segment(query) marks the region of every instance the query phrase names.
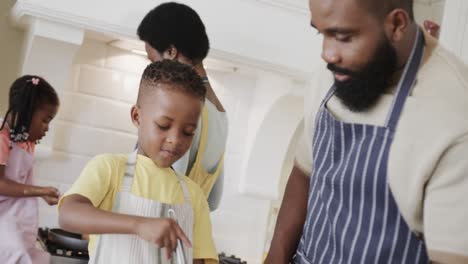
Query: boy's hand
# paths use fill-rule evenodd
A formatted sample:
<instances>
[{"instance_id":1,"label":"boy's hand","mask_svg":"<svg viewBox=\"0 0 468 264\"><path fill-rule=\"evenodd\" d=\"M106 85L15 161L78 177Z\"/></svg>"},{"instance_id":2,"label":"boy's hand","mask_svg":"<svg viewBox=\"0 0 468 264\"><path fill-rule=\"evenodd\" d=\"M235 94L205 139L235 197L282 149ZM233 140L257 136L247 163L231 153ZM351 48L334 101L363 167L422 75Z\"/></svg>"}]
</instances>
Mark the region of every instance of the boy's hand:
<instances>
[{"instance_id":1,"label":"boy's hand","mask_svg":"<svg viewBox=\"0 0 468 264\"><path fill-rule=\"evenodd\" d=\"M177 239L180 239L186 246L191 247L191 243L181 228L173 219L167 218L143 218L137 223L136 230L136 235L149 242L156 244L160 248L166 248L166 255L167 259L172 259L172 252L176 251L177 243Z\"/></svg>"}]
</instances>

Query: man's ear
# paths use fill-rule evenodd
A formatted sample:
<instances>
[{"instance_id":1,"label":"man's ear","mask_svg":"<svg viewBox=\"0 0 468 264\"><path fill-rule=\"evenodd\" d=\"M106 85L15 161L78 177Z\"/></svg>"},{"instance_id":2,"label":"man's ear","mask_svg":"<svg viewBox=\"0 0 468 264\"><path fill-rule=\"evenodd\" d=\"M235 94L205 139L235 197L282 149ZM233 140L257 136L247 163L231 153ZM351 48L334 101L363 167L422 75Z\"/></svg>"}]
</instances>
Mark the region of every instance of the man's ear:
<instances>
[{"instance_id":1,"label":"man's ear","mask_svg":"<svg viewBox=\"0 0 468 264\"><path fill-rule=\"evenodd\" d=\"M385 19L385 29L388 39L392 42L398 42L402 40L411 23L411 19L408 13L403 9L395 9L388 14Z\"/></svg>"},{"instance_id":2,"label":"man's ear","mask_svg":"<svg viewBox=\"0 0 468 264\"><path fill-rule=\"evenodd\" d=\"M168 49L167 48L165 52L164 50L163 57L164 59L168 59L173 60L177 59L179 55L179 51L178 50L175 46L171 44Z\"/></svg>"},{"instance_id":3,"label":"man's ear","mask_svg":"<svg viewBox=\"0 0 468 264\"><path fill-rule=\"evenodd\" d=\"M138 128L140 125L140 109L137 105L133 105L131 109L131 119L133 124Z\"/></svg>"}]
</instances>

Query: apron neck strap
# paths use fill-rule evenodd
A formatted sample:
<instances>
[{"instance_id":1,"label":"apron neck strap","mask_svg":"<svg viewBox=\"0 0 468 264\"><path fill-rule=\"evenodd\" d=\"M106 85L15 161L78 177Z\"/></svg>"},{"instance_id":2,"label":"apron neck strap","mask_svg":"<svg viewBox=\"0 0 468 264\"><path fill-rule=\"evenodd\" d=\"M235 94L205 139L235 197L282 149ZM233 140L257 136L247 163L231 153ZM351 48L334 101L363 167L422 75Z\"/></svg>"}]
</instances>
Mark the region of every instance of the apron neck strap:
<instances>
[{"instance_id":1,"label":"apron neck strap","mask_svg":"<svg viewBox=\"0 0 468 264\"><path fill-rule=\"evenodd\" d=\"M132 153L128 154L123 182L122 181L121 191L126 191L130 192L134 177L137 160L138 150L138 146ZM187 187L183 179L183 176L179 175L175 170L171 170L174 172L178 179L180 185L182 189L184 195L184 199L186 203L190 203L190 195ZM130 183L132 184L127 184Z\"/></svg>"},{"instance_id":2,"label":"apron neck strap","mask_svg":"<svg viewBox=\"0 0 468 264\"><path fill-rule=\"evenodd\" d=\"M138 146L133 153L128 154L126 164L124 175L121 182L120 192L131 192L131 188L133 184L133 182L135 171L137 158L138 150Z\"/></svg>"},{"instance_id":3,"label":"apron neck strap","mask_svg":"<svg viewBox=\"0 0 468 264\"><path fill-rule=\"evenodd\" d=\"M137 159L138 147L137 149L136 149L132 153L128 154L128 156L126 164L125 175L123 176L133 178L134 176Z\"/></svg>"},{"instance_id":4,"label":"apron neck strap","mask_svg":"<svg viewBox=\"0 0 468 264\"><path fill-rule=\"evenodd\" d=\"M173 171L176 175L178 179L180 185L182 189L184 195L184 199L186 203L191 204L191 201L189 192L185 182L183 178L184 176L180 175L179 173L174 170Z\"/></svg>"},{"instance_id":5,"label":"apron neck strap","mask_svg":"<svg viewBox=\"0 0 468 264\"><path fill-rule=\"evenodd\" d=\"M332 85L330 89L328 91L324 99L323 98L321 105L322 103L321 107L324 107L334 94L336 90L336 86L334 85Z\"/></svg>"},{"instance_id":6,"label":"apron neck strap","mask_svg":"<svg viewBox=\"0 0 468 264\"><path fill-rule=\"evenodd\" d=\"M415 83L417 75L422 59L424 51L425 41L424 36L420 29L418 28L415 42L413 46L411 54L407 62L402 76L399 82L397 91L393 100L392 106L386 121L385 126L393 131L395 131L402 111L407 98L409 95Z\"/></svg>"}]
</instances>

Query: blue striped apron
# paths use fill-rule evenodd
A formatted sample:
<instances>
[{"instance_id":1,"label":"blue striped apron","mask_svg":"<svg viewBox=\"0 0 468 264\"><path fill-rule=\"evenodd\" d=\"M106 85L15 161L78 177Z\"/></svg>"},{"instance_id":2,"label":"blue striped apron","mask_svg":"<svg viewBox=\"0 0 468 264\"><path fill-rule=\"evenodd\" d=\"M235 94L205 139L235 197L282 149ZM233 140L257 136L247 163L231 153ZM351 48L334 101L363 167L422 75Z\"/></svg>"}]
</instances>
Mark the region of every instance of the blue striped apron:
<instances>
[{"instance_id":1,"label":"blue striped apron","mask_svg":"<svg viewBox=\"0 0 468 264\"><path fill-rule=\"evenodd\" d=\"M424 50L424 37L419 29L411 55L401 79L390 111L385 126L348 123L337 120L326 108L326 103L334 95L335 87L332 87L323 101L316 119L313 143L313 161L314 167L311 177L307 216L300 242L293 263L429 263L425 243L411 231L400 213L389 186L387 177L389 153L399 118L406 100L415 81Z\"/></svg>"}]
</instances>

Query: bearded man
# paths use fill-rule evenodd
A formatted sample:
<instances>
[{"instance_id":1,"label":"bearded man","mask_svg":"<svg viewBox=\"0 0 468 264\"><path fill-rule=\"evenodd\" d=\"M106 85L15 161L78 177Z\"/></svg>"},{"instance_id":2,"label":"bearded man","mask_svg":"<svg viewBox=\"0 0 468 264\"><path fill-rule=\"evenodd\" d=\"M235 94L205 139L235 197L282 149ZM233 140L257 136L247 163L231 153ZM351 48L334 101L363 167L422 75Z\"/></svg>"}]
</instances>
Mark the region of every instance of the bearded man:
<instances>
[{"instance_id":1,"label":"bearded man","mask_svg":"<svg viewBox=\"0 0 468 264\"><path fill-rule=\"evenodd\" d=\"M322 57L328 70L317 74L315 83L305 96L305 126L296 156L296 162L289 178L266 263L468 263L468 117L468 68L457 58L440 45L438 41L414 22L413 0L310 0L311 26L323 36Z\"/></svg>"}]
</instances>

